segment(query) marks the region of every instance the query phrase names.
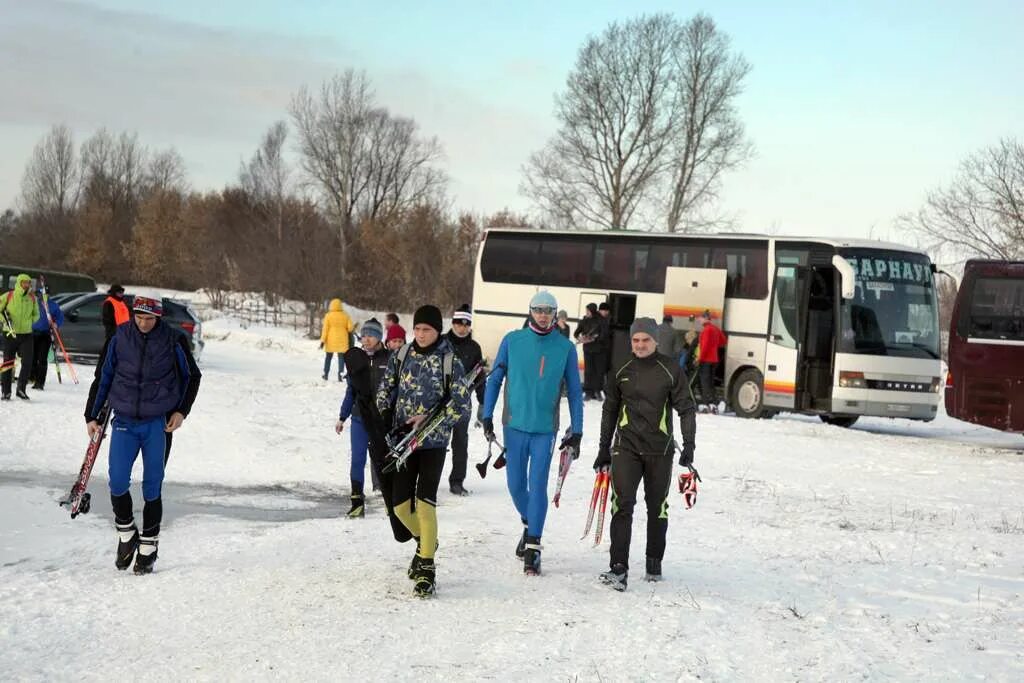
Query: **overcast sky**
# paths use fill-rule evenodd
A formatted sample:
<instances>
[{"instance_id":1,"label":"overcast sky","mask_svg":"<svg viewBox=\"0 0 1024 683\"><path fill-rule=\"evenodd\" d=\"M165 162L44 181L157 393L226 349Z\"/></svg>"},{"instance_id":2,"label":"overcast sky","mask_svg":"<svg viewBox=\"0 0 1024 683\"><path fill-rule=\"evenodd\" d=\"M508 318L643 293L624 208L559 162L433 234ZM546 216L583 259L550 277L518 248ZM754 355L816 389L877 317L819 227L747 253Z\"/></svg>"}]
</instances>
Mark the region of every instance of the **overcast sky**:
<instances>
[{"instance_id":1,"label":"overcast sky","mask_svg":"<svg viewBox=\"0 0 1024 683\"><path fill-rule=\"evenodd\" d=\"M114 131L135 130L150 148L176 147L184 157L194 189L216 189L235 179L240 161L252 154L264 129L286 116L289 98L303 83L314 86L347 67L367 70L382 105L417 120L425 134L438 136L444 147L456 206L477 211L530 208L518 191L522 163L555 131L551 102L571 69L580 43L612 22L644 12L674 11L682 18L707 10L754 68L738 106L757 154L747 167L728 178L722 208L738 216L743 231L900 238L890 227L895 216L918 207L928 189L948 181L964 156L1007 135L1024 138L1024 50L1020 49L1024 14L1023 2L716 2L711 6L646 1L382 2L231 0L99 0L92 2L0 0L0 209L14 204L32 147L53 123L69 124L79 143L103 125Z\"/></svg>"}]
</instances>

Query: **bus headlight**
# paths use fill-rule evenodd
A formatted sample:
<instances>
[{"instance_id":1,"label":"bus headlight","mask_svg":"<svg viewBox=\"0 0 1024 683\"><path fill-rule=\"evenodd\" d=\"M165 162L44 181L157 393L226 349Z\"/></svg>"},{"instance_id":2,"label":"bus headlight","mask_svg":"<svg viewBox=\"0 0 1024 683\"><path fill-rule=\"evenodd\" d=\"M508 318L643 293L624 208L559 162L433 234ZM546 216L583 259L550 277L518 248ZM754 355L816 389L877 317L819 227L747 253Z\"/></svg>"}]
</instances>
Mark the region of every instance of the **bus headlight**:
<instances>
[{"instance_id":1,"label":"bus headlight","mask_svg":"<svg viewBox=\"0 0 1024 683\"><path fill-rule=\"evenodd\" d=\"M934 393L939 393L940 389L941 381L941 377L933 377L931 384L931 391ZM947 386L952 386L952 376L950 372L947 376Z\"/></svg>"},{"instance_id":2,"label":"bus headlight","mask_svg":"<svg viewBox=\"0 0 1024 683\"><path fill-rule=\"evenodd\" d=\"M839 386L845 388L866 388L867 384L863 372L844 371L840 371L839 376Z\"/></svg>"}]
</instances>

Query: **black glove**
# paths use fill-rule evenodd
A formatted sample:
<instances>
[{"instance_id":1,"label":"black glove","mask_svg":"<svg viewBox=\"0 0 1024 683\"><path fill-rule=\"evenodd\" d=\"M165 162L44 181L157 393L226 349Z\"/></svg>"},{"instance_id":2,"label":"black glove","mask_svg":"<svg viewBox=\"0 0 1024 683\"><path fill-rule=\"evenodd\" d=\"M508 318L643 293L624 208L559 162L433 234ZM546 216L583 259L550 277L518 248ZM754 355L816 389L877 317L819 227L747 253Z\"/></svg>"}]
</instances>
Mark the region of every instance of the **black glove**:
<instances>
[{"instance_id":1,"label":"black glove","mask_svg":"<svg viewBox=\"0 0 1024 683\"><path fill-rule=\"evenodd\" d=\"M691 444L685 444L682 448L681 454L678 462L680 466L688 467L693 464L694 456L694 446Z\"/></svg>"},{"instance_id":2,"label":"black glove","mask_svg":"<svg viewBox=\"0 0 1024 683\"><path fill-rule=\"evenodd\" d=\"M491 441L495 440L495 436L493 422L493 418L484 418L481 420L482 426L483 424L484 435L487 441Z\"/></svg>"},{"instance_id":3,"label":"black glove","mask_svg":"<svg viewBox=\"0 0 1024 683\"><path fill-rule=\"evenodd\" d=\"M607 467L611 465L612 458L609 448L600 448L597 457L594 462L593 467L596 472L603 467Z\"/></svg>"},{"instance_id":4,"label":"black glove","mask_svg":"<svg viewBox=\"0 0 1024 683\"><path fill-rule=\"evenodd\" d=\"M322 341L320 342L319 343L319 349L324 349L324 346L326 344Z\"/></svg>"},{"instance_id":5,"label":"black glove","mask_svg":"<svg viewBox=\"0 0 1024 683\"><path fill-rule=\"evenodd\" d=\"M559 445L559 450L562 450L568 447L573 449L573 459L578 458L581 443L582 435L578 433L572 433L565 437Z\"/></svg>"}]
</instances>

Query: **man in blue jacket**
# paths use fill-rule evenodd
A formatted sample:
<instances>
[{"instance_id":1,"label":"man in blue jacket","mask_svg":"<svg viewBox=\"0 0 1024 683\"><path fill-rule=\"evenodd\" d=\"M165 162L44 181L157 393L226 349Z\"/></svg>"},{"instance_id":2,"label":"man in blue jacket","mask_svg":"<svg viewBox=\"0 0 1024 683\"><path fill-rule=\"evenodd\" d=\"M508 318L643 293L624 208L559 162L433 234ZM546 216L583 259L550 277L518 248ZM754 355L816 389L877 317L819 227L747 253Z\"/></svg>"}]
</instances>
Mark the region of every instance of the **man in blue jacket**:
<instances>
[{"instance_id":1,"label":"man in blue jacket","mask_svg":"<svg viewBox=\"0 0 1024 683\"><path fill-rule=\"evenodd\" d=\"M573 343L555 331L554 320L558 309L554 295L542 290L532 297L529 307L530 315L527 327L506 334L501 343L488 379L482 415L485 435L491 441L494 437L493 413L503 382L507 381L504 394L503 421L507 463L507 485L525 529L516 549L516 556L523 559L525 574L539 575L541 560L541 539L547 511L547 486L558 424L561 387L564 380L570 407L571 431L559 448L572 446L578 456L582 434L583 400L578 371L578 357Z\"/></svg>"},{"instance_id":2,"label":"man in blue jacket","mask_svg":"<svg viewBox=\"0 0 1024 683\"><path fill-rule=\"evenodd\" d=\"M109 453L109 486L119 541L115 565L122 570L127 569L136 553L134 570L137 575L150 573L157 558L158 537L162 518L161 488L164 475L166 443L170 434L181 426L190 410L199 386L199 373L192 373L183 335L161 322L162 307L159 301L144 297L134 297L132 322L119 326L107 345L95 395L86 407L87 426L90 437L101 428L98 419L105 403L113 410L112 431ZM129 491L131 469L141 450L143 461L143 525L141 535L134 522L132 499Z\"/></svg>"},{"instance_id":3,"label":"man in blue jacket","mask_svg":"<svg viewBox=\"0 0 1024 683\"><path fill-rule=\"evenodd\" d=\"M51 345L52 337L50 326L50 319L57 329L64 324L64 317L62 311L56 301L48 299L49 287L40 287L36 298L39 308L39 319L34 322L32 327L33 335L33 362L30 378L33 382L32 389L43 391L48 372L48 356Z\"/></svg>"}]
</instances>

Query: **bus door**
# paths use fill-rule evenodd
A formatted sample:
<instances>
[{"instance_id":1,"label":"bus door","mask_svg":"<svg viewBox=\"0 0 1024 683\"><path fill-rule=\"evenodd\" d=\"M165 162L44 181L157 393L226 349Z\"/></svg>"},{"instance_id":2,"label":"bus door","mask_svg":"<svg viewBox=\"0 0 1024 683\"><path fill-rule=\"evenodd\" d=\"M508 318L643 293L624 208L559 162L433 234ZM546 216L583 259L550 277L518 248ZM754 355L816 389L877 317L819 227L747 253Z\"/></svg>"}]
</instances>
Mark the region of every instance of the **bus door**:
<instances>
[{"instance_id":1,"label":"bus door","mask_svg":"<svg viewBox=\"0 0 1024 683\"><path fill-rule=\"evenodd\" d=\"M771 312L765 360L764 385L764 405L776 408L795 410L800 405L798 399L802 389L799 370L801 366L806 318L805 313L811 274L809 268L795 265L778 265L776 270L772 292Z\"/></svg>"},{"instance_id":2,"label":"bus door","mask_svg":"<svg viewBox=\"0 0 1024 683\"><path fill-rule=\"evenodd\" d=\"M667 267L663 303L663 315L673 315L673 327L680 330L696 329L696 319L706 310L710 312L713 322L719 327L724 329L723 321L726 279L727 273L726 269L716 269Z\"/></svg>"}]
</instances>

